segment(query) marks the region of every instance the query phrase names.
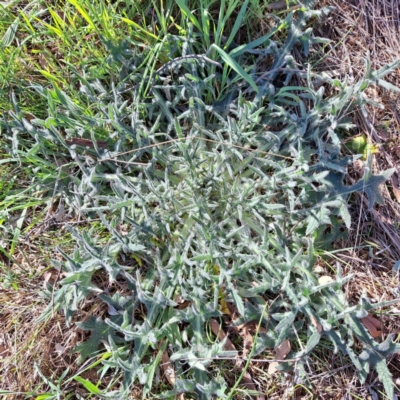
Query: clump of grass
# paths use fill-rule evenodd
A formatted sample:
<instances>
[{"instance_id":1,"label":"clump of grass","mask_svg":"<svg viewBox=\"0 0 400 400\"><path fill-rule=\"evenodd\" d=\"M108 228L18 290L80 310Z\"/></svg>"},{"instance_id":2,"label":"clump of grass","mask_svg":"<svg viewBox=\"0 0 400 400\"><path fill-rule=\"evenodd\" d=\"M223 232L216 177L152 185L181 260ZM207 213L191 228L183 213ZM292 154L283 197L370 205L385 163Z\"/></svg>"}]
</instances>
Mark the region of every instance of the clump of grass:
<instances>
[{"instance_id":1,"label":"clump of grass","mask_svg":"<svg viewBox=\"0 0 400 400\"><path fill-rule=\"evenodd\" d=\"M106 233L101 235L93 229L88 232L68 227L77 244L74 253L59 249L64 259L52 261L62 277L58 291L46 290L50 305L41 320L62 309L68 324L89 298L97 304L77 326L92 333L89 339L75 348L80 363L100 353L100 377L110 372L124 375L120 389L101 381L97 386L81 377L77 379L89 392L103 397L128 396L133 385L140 382L143 398L152 394L160 375L169 364L168 390L157 388L165 398L184 393L202 398L239 396L239 383L244 382L246 392L260 395L268 390L251 379L257 372L250 359L259 356L271 361L272 350L291 342L291 351L282 356L277 369L294 374L293 386L314 387L308 364L318 347L328 342L329 350L343 355L356 368L362 383L371 369L376 368L389 396L394 388L385 358L399 349L390 336L381 344L361 322L374 310L392 302L372 304L364 295L356 306L348 302L341 287L353 277L342 273L342 263L331 266L329 277L315 272L316 255L332 243L351 222L347 199L351 193L366 191L370 210L381 198L379 186L389 178L391 170L374 176L367 168L362 178L346 186L347 167L356 157L343 154L337 130L350 127L344 118L349 108L364 107L363 91L395 68L397 63L376 72L368 70L366 78L351 85L296 67L292 53L300 44L305 55L318 39L305 26L312 17L325 15L327 10L312 11L313 1L304 1L304 7L286 14L266 35L238 46L234 40L248 16L249 3L229 2L222 6L217 16L211 12L211 4L202 3L197 14L185 3L154 5L153 32L149 29L144 15L141 26L125 16L120 19L140 32L140 38L116 38L102 9L103 21L94 20L95 10L88 2L78 6L81 32L93 31L106 58L103 76L87 64L77 69L68 64L71 76L51 78L53 86L33 85L35 92L47 102L47 118L26 119L18 112L11 113L4 125L12 142L9 153L30 162L32 140L36 162L49 169L48 175L57 189L57 196L68 211L89 221L99 218ZM63 392L63 377L56 386L42 374L56 396ZM235 379L225 372L232 358L236 360ZM317 81L338 91L327 98ZM49 163L56 157L66 160L62 168ZM265 57L271 57L270 70L261 70ZM282 42L275 37L284 28L288 33ZM234 343L220 333L230 330ZM370 169L373 155L368 154L367 165ZM243 326L255 328L241 333ZM228 24L234 14L237 22Z\"/></svg>"}]
</instances>

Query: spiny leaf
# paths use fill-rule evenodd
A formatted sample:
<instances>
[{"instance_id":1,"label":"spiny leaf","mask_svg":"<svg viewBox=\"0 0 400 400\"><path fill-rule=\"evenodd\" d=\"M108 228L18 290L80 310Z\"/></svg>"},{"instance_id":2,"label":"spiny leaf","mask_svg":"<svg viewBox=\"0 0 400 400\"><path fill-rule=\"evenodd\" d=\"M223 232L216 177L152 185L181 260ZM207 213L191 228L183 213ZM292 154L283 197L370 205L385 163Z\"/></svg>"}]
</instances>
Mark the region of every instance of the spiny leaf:
<instances>
[{"instance_id":1,"label":"spiny leaf","mask_svg":"<svg viewBox=\"0 0 400 400\"><path fill-rule=\"evenodd\" d=\"M320 341L321 335L320 333L316 331L310 337L307 342L306 348L306 352L307 354L311 352L314 348L314 347L318 345L319 341Z\"/></svg>"},{"instance_id":2,"label":"spiny leaf","mask_svg":"<svg viewBox=\"0 0 400 400\"><path fill-rule=\"evenodd\" d=\"M382 382L385 389L386 394L390 400L391 398L392 400L394 393L394 387L392 375L389 370L387 366L386 359L380 359L376 364L376 370L378 374L380 381Z\"/></svg>"},{"instance_id":3,"label":"spiny leaf","mask_svg":"<svg viewBox=\"0 0 400 400\"><path fill-rule=\"evenodd\" d=\"M91 316L88 322L78 322L77 325L80 328L84 330L89 330L92 332L90 338L84 342L79 344L74 348L74 352L79 352L80 354L78 361L78 364L82 362L87 358L91 357L97 353L98 348L101 344L101 340L107 341L110 335L115 343L122 343L123 339L115 334L115 331L110 326L103 322L103 321L100 317L96 318Z\"/></svg>"},{"instance_id":4,"label":"spiny leaf","mask_svg":"<svg viewBox=\"0 0 400 400\"><path fill-rule=\"evenodd\" d=\"M324 225L330 224L331 220L330 219L331 210L323 204L320 209L310 211L310 215L306 218L307 226L306 235L309 235L315 231L319 226Z\"/></svg>"},{"instance_id":5,"label":"spiny leaf","mask_svg":"<svg viewBox=\"0 0 400 400\"><path fill-rule=\"evenodd\" d=\"M350 188L353 191L365 191L368 197L369 201L368 209L371 210L376 202L379 204L383 204L384 200L381 194L380 190L380 186L389 179L395 170L393 169L388 170L384 171L378 175L367 174L367 176L359 182Z\"/></svg>"}]
</instances>

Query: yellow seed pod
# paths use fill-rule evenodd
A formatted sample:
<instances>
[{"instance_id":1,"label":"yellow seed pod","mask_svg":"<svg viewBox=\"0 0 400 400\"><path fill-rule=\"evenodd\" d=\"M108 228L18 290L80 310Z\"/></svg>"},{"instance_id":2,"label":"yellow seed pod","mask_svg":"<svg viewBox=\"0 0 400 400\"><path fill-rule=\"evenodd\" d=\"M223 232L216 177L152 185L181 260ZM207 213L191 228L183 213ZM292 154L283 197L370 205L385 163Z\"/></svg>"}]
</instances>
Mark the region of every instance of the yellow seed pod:
<instances>
[{"instance_id":1,"label":"yellow seed pod","mask_svg":"<svg viewBox=\"0 0 400 400\"><path fill-rule=\"evenodd\" d=\"M347 144L348 146L351 151L357 154L361 154L363 155L362 159L364 160L367 158L368 154L376 154L379 150L379 145L369 143L367 138L363 135L350 140Z\"/></svg>"},{"instance_id":2,"label":"yellow seed pod","mask_svg":"<svg viewBox=\"0 0 400 400\"><path fill-rule=\"evenodd\" d=\"M354 152L360 154L364 154L368 144L368 142L367 138L363 135L362 135L351 140L347 143L349 148Z\"/></svg>"}]
</instances>

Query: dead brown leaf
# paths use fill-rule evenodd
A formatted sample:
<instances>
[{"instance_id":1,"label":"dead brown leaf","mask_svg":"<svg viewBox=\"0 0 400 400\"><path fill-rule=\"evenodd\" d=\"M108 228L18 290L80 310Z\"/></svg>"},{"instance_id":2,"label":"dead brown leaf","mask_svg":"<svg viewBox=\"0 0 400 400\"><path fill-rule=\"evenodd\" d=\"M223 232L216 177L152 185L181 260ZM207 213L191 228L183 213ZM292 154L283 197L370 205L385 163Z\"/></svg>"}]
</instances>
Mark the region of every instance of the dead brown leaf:
<instances>
[{"instance_id":1,"label":"dead brown leaf","mask_svg":"<svg viewBox=\"0 0 400 400\"><path fill-rule=\"evenodd\" d=\"M24 118L30 123L34 118L35 120L35 116L32 114L28 112L27 112L24 114Z\"/></svg>"},{"instance_id":2,"label":"dead brown leaf","mask_svg":"<svg viewBox=\"0 0 400 400\"><path fill-rule=\"evenodd\" d=\"M220 341L224 340L226 337L225 348L226 350L235 351L236 351L236 349L232 342L230 340L220 326L220 325L217 321L212 319L210 322L211 329L215 336L217 336Z\"/></svg>"},{"instance_id":3,"label":"dead brown leaf","mask_svg":"<svg viewBox=\"0 0 400 400\"><path fill-rule=\"evenodd\" d=\"M162 355L161 362L161 366L165 376L170 385L174 386L176 382L176 374L172 364L169 357L167 350L165 350ZM177 396L177 400L185 400L185 395L186 394L182 393ZM164 341L160 342L158 347L161 348L163 343L163 342Z\"/></svg>"},{"instance_id":4,"label":"dead brown leaf","mask_svg":"<svg viewBox=\"0 0 400 400\"><path fill-rule=\"evenodd\" d=\"M291 343L287 340L285 340L277 347L276 352L276 359L281 360L285 359L288 353L290 352L291 348Z\"/></svg>"},{"instance_id":5,"label":"dead brown leaf","mask_svg":"<svg viewBox=\"0 0 400 400\"><path fill-rule=\"evenodd\" d=\"M317 317L311 316L311 321L315 328L317 329L318 333L321 333L323 329L321 325L318 322L316 318Z\"/></svg>"},{"instance_id":6,"label":"dead brown leaf","mask_svg":"<svg viewBox=\"0 0 400 400\"><path fill-rule=\"evenodd\" d=\"M247 388L248 389L257 392L257 390L253 380L249 372L245 372L245 373L242 379L243 382ZM265 400L265 397L261 394L260 393L254 397L258 400Z\"/></svg>"},{"instance_id":7,"label":"dead brown leaf","mask_svg":"<svg viewBox=\"0 0 400 400\"><path fill-rule=\"evenodd\" d=\"M180 310L183 309L187 308L193 302L184 299L179 293L175 298L175 303L177 303L177 307L176 305L175 308Z\"/></svg>"},{"instance_id":8,"label":"dead brown leaf","mask_svg":"<svg viewBox=\"0 0 400 400\"><path fill-rule=\"evenodd\" d=\"M163 351L165 352L162 355L162 368L165 376L169 383L173 386L175 385L176 379L176 375L173 367L170 361L170 359L167 351Z\"/></svg>"},{"instance_id":9,"label":"dead brown leaf","mask_svg":"<svg viewBox=\"0 0 400 400\"><path fill-rule=\"evenodd\" d=\"M276 373L277 369L278 365L279 367L279 362L274 361L269 364L268 372L270 375L274 375Z\"/></svg>"},{"instance_id":10,"label":"dead brown leaf","mask_svg":"<svg viewBox=\"0 0 400 400\"><path fill-rule=\"evenodd\" d=\"M275 360L284 360L291 349L291 345L289 341L285 340L276 348L275 353ZM268 372L271 376L277 372L277 367L279 366L279 362L278 361L274 361L269 364Z\"/></svg>"},{"instance_id":11,"label":"dead brown leaf","mask_svg":"<svg viewBox=\"0 0 400 400\"><path fill-rule=\"evenodd\" d=\"M369 314L368 315L368 316L364 318L361 319L364 325L368 330L372 337L375 338L379 337L382 333L382 325L380 321L376 318Z\"/></svg>"}]
</instances>

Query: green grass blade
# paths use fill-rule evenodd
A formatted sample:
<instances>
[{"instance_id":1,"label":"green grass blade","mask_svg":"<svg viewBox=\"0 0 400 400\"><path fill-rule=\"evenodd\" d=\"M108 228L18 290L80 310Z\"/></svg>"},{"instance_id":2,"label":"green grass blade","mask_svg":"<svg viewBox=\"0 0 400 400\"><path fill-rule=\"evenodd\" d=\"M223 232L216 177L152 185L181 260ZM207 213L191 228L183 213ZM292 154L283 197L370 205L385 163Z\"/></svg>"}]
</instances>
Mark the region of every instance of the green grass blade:
<instances>
[{"instance_id":1,"label":"green grass blade","mask_svg":"<svg viewBox=\"0 0 400 400\"><path fill-rule=\"evenodd\" d=\"M68 0L68 2L74 6L77 10L90 26L94 31L96 31L96 27L93 21L89 15L84 9L82 5L82 3L80 3L76 0Z\"/></svg>"},{"instance_id":2,"label":"green grass blade","mask_svg":"<svg viewBox=\"0 0 400 400\"><path fill-rule=\"evenodd\" d=\"M180 8L185 17L189 19L198 30L203 33L203 29L201 25L187 6L183 0L176 0L176 2Z\"/></svg>"},{"instance_id":3,"label":"green grass blade","mask_svg":"<svg viewBox=\"0 0 400 400\"><path fill-rule=\"evenodd\" d=\"M150 32L145 29L138 24L128 18L124 17L121 17L121 20L129 25L130 25L136 28L140 31L144 33L148 36L158 41L159 39L157 36Z\"/></svg>"},{"instance_id":4,"label":"green grass blade","mask_svg":"<svg viewBox=\"0 0 400 400\"><path fill-rule=\"evenodd\" d=\"M249 0L246 0L243 4L239 12L234 25L231 32L225 45L225 49L226 47L227 49L234 39L237 33L241 26L245 16L249 2Z\"/></svg>"},{"instance_id":5,"label":"green grass blade","mask_svg":"<svg viewBox=\"0 0 400 400\"><path fill-rule=\"evenodd\" d=\"M222 49L215 44L214 43L211 47L217 50L217 51L226 64L239 74L254 90L258 94L259 90L256 84L249 74L229 55Z\"/></svg>"},{"instance_id":6,"label":"green grass blade","mask_svg":"<svg viewBox=\"0 0 400 400\"><path fill-rule=\"evenodd\" d=\"M82 384L91 394L97 394L102 395L103 393L100 389L91 382L79 376L75 376L74 379L78 382Z\"/></svg>"}]
</instances>

